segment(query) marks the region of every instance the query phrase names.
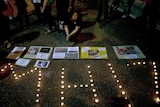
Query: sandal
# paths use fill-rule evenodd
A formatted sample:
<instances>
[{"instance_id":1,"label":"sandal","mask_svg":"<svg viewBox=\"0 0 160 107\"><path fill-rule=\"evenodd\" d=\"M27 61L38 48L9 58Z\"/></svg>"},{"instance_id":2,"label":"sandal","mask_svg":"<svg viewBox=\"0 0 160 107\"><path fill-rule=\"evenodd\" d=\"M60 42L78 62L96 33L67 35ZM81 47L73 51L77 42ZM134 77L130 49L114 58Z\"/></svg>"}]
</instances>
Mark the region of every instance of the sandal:
<instances>
[{"instance_id":1,"label":"sandal","mask_svg":"<svg viewBox=\"0 0 160 107\"><path fill-rule=\"evenodd\" d=\"M47 35L53 32L49 29L45 31L45 35L46 33Z\"/></svg>"},{"instance_id":2,"label":"sandal","mask_svg":"<svg viewBox=\"0 0 160 107\"><path fill-rule=\"evenodd\" d=\"M12 44L13 43L9 42L7 44L7 48L11 48Z\"/></svg>"}]
</instances>

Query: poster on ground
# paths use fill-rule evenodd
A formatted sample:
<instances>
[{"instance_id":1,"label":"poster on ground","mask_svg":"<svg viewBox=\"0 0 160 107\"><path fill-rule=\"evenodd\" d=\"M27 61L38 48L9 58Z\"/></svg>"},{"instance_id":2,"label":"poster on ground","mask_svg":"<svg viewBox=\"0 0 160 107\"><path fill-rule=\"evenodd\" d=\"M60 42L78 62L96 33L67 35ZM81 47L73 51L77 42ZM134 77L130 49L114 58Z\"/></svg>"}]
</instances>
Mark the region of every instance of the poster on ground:
<instances>
[{"instance_id":1,"label":"poster on ground","mask_svg":"<svg viewBox=\"0 0 160 107\"><path fill-rule=\"evenodd\" d=\"M107 52L106 47L96 47L82 46L81 49L81 59L108 59L108 53Z\"/></svg>"},{"instance_id":2,"label":"poster on ground","mask_svg":"<svg viewBox=\"0 0 160 107\"><path fill-rule=\"evenodd\" d=\"M14 47L10 53L6 56L6 58L11 59L16 59L20 58L20 57L22 54L26 49L26 47L21 47L17 46L15 47Z\"/></svg>"},{"instance_id":3,"label":"poster on ground","mask_svg":"<svg viewBox=\"0 0 160 107\"><path fill-rule=\"evenodd\" d=\"M79 59L79 47L55 47L54 50L52 57L52 59Z\"/></svg>"},{"instance_id":4,"label":"poster on ground","mask_svg":"<svg viewBox=\"0 0 160 107\"><path fill-rule=\"evenodd\" d=\"M53 47L41 46L30 46L30 47L27 52L24 56L24 58L37 59L49 59L50 56L53 49Z\"/></svg>"},{"instance_id":5,"label":"poster on ground","mask_svg":"<svg viewBox=\"0 0 160 107\"><path fill-rule=\"evenodd\" d=\"M146 58L146 57L142 52L137 45L125 45L121 46L113 46L113 48L115 52L118 59L137 59Z\"/></svg>"},{"instance_id":6,"label":"poster on ground","mask_svg":"<svg viewBox=\"0 0 160 107\"><path fill-rule=\"evenodd\" d=\"M24 67L27 67L31 60L32 59L28 59L20 58L15 62L15 66L16 65Z\"/></svg>"}]
</instances>

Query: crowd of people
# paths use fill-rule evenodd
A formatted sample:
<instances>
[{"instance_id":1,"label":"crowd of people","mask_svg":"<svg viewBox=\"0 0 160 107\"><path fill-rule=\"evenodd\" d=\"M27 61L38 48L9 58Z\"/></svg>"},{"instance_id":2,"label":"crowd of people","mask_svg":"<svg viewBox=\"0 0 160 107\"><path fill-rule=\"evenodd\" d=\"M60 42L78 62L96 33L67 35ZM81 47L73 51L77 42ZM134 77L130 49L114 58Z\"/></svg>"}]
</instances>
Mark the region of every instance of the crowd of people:
<instances>
[{"instance_id":1,"label":"crowd of people","mask_svg":"<svg viewBox=\"0 0 160 107\"><path fill-rule=\"evenodd\" d=\"M40 24L45 23L48 25L48 29L45 32L45 34L49 34L55 31L61 32L63 31L66 33L64 33L66 37L66 41L76 41L77 37L81 31L82 19L82 17L80 9L76 9L74 5L76 1L82 1L84 0L30 0L33 4L36 16L37 16L37 24ZM7 38L3 39L6 41L7 40L8 41L7 48L10 48L12 44L12 35L10 34L9 21L13 19L13 18L17 18L18 21L21 29L29 28L30 24L29 23L29 19L28 15L27 10L28 5L25 0L0 0L0 19L1 17L0 24L0 35L3 35ZM160 11L159 13L160 5L160 0L141 0L145 2L145 6L142 15L143 23L145 27L148 26L154 28L160 17ZM98 22L102 20L102 15L104 19L105 22L109 17L109 13L116 11L119 6L119 5L122 0L113 0L111 1L111 5L109 5L109 0L97 0L97 16L95 21ZM122 17L123 18L128 18L131 10L131 8L135 0L124 0L124 11ZM52 10L53 6L56 7L56 17L57 18L53 17ZM8 8L6 8L10 6L11 7L10 11ZM24 25L23 19L25 19L25 23ZM88 1L86 0L85 0L86 3Z\"/></svg>"}]
</instances>

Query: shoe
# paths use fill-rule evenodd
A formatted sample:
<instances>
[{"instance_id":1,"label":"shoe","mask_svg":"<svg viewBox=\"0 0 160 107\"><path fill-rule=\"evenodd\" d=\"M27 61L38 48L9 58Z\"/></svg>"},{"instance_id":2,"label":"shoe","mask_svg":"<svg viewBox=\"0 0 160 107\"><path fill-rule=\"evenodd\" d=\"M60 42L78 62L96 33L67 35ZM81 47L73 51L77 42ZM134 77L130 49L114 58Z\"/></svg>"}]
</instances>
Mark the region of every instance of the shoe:
<instances>
[{"instance_id":1,"label":"shoe","mask_svg":"<svg viewBox=\"0 0 160 107\"><path fill-rule=\"evenodd\" d=\"M123 14L122 19L127 19L129 16L128 15L124 15Z\"/></svg>"},{"instance_id":2,"label":"shoe","mask_svg":"<svg viewBox=\"0 0 160 107\"><path fill-rule=\"evenodd\" d=\"M56 26L52 26L52 31L56 31L57 29L57 27Z\"/></svg>"},{"instance_id":3,"label":"shoe","mask_svg":"<svg viewBox=\"0 0 160 107\"><path fill-rule=\"evenodd\" d=\"M11 48L12 44L13 43L9 42L7 44L7 48Z\"/></svg>"},{"instance_id":4,"label":"shoe","mask_svg":"<svg viewBox=\"0 0 160 107\"><path fill-rule=\"evenodd\" d=\"M49 29L45 31L45 35L46 33L47 35L53 32Z\"/></svg>"}]
</instances>

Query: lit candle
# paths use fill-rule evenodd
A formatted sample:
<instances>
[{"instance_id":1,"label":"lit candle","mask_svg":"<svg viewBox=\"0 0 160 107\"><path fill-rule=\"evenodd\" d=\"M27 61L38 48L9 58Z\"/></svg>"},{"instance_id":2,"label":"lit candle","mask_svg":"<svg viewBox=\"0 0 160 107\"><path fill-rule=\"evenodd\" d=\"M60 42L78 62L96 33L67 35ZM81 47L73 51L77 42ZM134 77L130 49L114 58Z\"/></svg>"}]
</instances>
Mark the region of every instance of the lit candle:
<instances>
[{"instance_id":1,"label":"lit candle","mask_svg":"<svg viewBox=\"0 0 160 107\"><path fill-rule=\"evenodd\" d=\"M39 102L38 98L36 101L37 102Z\"/></svg>"},{"instance_id":2,"label":"lit candle","mask_svg":"<svg viewBox=\"0 0 160 107\"><path fill-rule=\"evenodd\" d=\"M64 104L65 103L61 102L61 106L64 106Z\"/></svg>"},{"instance_id":3,"label":"lit candle","mask_svg":"<svg viewBox=\"0 0 160 107\"><path fill-rule=\"evenodd\" d=\"M100 101L97 99L95 99L95 103L98 103Z\"/></svg>"},{"instance_id":4,"label":"lit candle","mask_svg":"<svg viewBox=\"0 0 160 107\"><path fill-rule=\"evenodd\" d=\"M71 88L70 84L69 86L68 84L68 88Z\"/></svg>"},{"instance_id":5,"label":"lit candle","mask_svg":"<svg viewBox=\"0 0 160 107\"><path fill-rule=\"evenodd\" d=\"M122 88L122 85L119 85L119 88Z\"/></svg>"},{"instance_id":6,"label":"lit candle","mask_svg":"<svg viewBox=\"0 0 160 107\"><path fill-rule=\"evenodd\" d=\"M89 68L90 68L89 64L88 67Z\"/></svg>"},{"instance_id":7,"label":"lit candle","mask_svg":"<svg viewBox=\"0 0 160 107\"><path fill-rule=\"evenodd\" d=\"M61 100L64 100L64 97L61 97Z\"/></svg>"},{"instance_id":8,"label":"lit candle","mask_svg":"<svg viewBox=\"0 0 160 107\"><path fill-rule=\"evenodd\" d=\"M126 94L125 93L125 91L122 91L122 95Z\"/></svg>"}]
</instances>

